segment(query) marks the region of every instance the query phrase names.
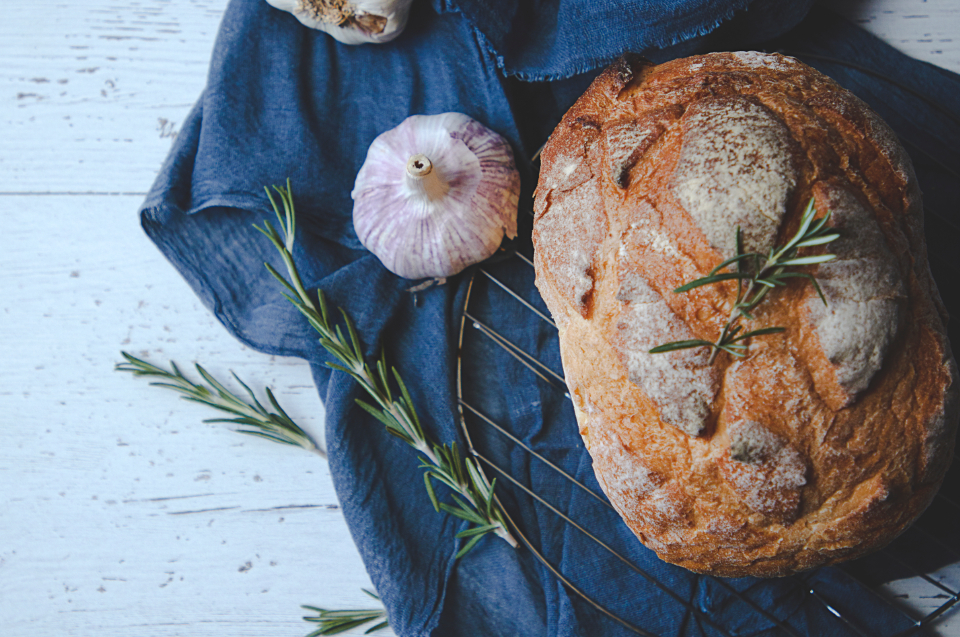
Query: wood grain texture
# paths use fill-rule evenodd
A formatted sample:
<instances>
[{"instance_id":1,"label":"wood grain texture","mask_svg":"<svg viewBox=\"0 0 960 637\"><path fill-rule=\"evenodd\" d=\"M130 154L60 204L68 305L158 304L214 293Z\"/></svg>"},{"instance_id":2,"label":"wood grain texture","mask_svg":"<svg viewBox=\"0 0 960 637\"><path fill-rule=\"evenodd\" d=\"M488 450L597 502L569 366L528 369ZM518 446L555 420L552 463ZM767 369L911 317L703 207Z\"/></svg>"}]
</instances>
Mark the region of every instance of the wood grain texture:
<instances>
[{"instance_id":1,"label":"wood grain texture","mask_svg":"<svg viewBox=\"0 0 960 637\"><path fill-rule=\"evenodd\" d=\"M269 384L296 421L315 434L322 434L322 408L304 362L266 356L243 347L226 333L142 233L135 213L186 114L202 90L213 42L227 0L89 0L78 3L8 0L0 13L0 217L6 222L0 240L0 494L0 633L5 637L51 636L198 637L307 634L299 604L344 608L371 606L359 588L371 585L337 506L325 462L316 455L250 438L201 422L212 413L113 369L122 348L158 363L199 361L223 378L232 370L256 388ZM915 56L932 47L925 33L958 33L956 3L945 0L922 3L928 18L914 18L913 0L843 1L840 6L873 11L865 27L889 29L890 41ZM892 594L910 594L924 612L942 602L932 587L909 580L891 583ZM944 43L939 64L960 71L955 43ZM939 622L942 635L960 634L955 611ZM935 574L956 586L957 570Z\"/></svg>"},{"instance_id":2,"label":"wood grain texture","mask_svg":"<svg viewBox=\"0 0 960 637\"><path fill-rule=\"evenodd\" d=\"M202 90L216 32L226 0L121 0L74 3L38 2L4 3L0 28L0 128L17 133L5 138L0 154L0 192L144 192L149 187L183 119Z\"/></svg>"},{"instance_id":3,"label":"wood grain texture","mask_svg":"<svg viewBox=\"0 0 960 637\"><path fill-rule=\"evenodd\" d=\"M0 616L4 635L219 635L306 634L298 606L305 603L343 607L371 604L359 589L370 584L342 518L324 460L318 455L236 434L225 427L200 422L213 413L132 376L112 371L122 348L161 364L172 357L185 367L197 359L223 380L232 369L254 387L275 386L280 401L298 423L322 438L322 409L305 362L267 356L246 348L228 336L141 232L134 213L139 197L0 197L0 211L10 228L0 235L0 266L5 273L0 311L4 354L0 368L0 402L5 418L0 451Z\"/></svg>"},{"instance_id":4,"label":"wood grain texture","mask_svg":"<svg viewBox=\"0 0 960 637\"><path fill-rule=\"evenodd\" d=\"M958 72L960 67L960 3L953 0L832 0L822 3L909 56Z\"/></svg>"}]
</instances>

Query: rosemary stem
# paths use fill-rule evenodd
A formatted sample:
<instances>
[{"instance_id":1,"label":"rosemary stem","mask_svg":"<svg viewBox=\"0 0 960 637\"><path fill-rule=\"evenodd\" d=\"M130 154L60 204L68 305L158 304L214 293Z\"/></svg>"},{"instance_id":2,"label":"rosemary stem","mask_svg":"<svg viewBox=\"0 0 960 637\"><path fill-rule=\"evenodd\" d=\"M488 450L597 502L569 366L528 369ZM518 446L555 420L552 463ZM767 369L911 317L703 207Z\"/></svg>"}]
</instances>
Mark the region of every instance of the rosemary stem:
<instances>
[{"instance_id":1,"label":"rosemary stem","mask_svg":"<svg viewBox=\"0 0 960 637\"><path fill-rule=\"evenodd\" d=\"M355 376L366 390L375 400L381 408L390 414L403 429L409 438L415 442L414 447L429 457L432 464L437 465L438 460L425 439L422 432L410 418L406 411L398 406L379 386L364 366Z\"/></svg>"},{"instance_id":2,"label":"rosemary stem","mask_svg":"<svg viewBox=\"0 0 960 637\"><path fill-rule=\"evenodd\" d=\"M747 284L742 294L738 294L738 299L733 305L729 314L717 343L720 344L724 343L730 331L741 318L740 308L744 306L742 299L749 299L755 283L751 280ZM717 345L712 348L711 354L708 360L708 365L712 365L721 350Z\"/></svg>"},{"instance_id":3,"label":"rosemary stem","mask_svg":"<svg viewBox=\"0 0 960 637\"><path fill-rule=\"evenodd\" d=\"M416 441L429 449L429 445L424 439L422 434L413 422L409 419L408 415L393 402L388 402L388 410L401 425L411 439ZM430 450L429 455L433 463L437 464L437 459Z\"/></svg>"},{"instance_id":4,"label":"rosemary stem","mask_svg":"<svg viewBox=\"0 0 960 637\"><path fill-rule=\"evenodd\" d=\"M741 342L754 337L784 332L786 327L767 327L744 332L739 324L744 317L751 320L756 319L751 313L774 287L786 286L790 278L803 278L809 280L825 305L827 300L814 275L808 272L786 272L787 268L818 264L836 259L836 254L817 254L798 257L798 251L803 248L825 245L838 239L842 235L834 228L826 225L830 217L829 210L817 221L814 197L811 197L801 217L799 228L794 236L778 249L771 248L767 255L753 252L744 253L740 227L736 228L736 252L733 257L725 259L708 274L674 289L675 293L687 292L698 287L732 279L738 280L736 296L717 342L712 342L701 339L680 340L663 344L648 350L652 354L705 346L712 349L707 365L712 365L721 350L738 357L745 356L749 347ZM751 259L755 273L744 270L744 262ZM736 272L721 272L735 263Z\"/></svg>"},{"instance_id":5,"label":"rosemary stem","mask_svg":"<svg viewBox=\"0 0 960 637\"><path fill-rule=\"evenodd\" d=\"M298 426L280 406L270 389L266 389L269 404L276 410L272 413L258 401L250 388L234 375L235 380L243 387L248 396L246 400L235 394L198 364L196 370L210 387L191 382L172 361L170 371L133 356L126 352L120 352L126 361L118 364L115 370L129 372L136 376L142 376L160 379L150 384L176 390L184 399L207 405L217 410L235 416L231 418L208 419L203 422L224 422L238 425L238 432L265 438L278 442L295 445L326 458L326 453L312 438L308 433Z\"/></svg>"},{"instance_id":6,"label":"rosemary stem","mask_svg":"<svg viewBox=\"0 0 960 637\"><path fill-rule=\"evenodd\" d=\"M438 466L440 462L439 459L434 452L430 444L425 440L418 440L414 446L416 450L424 455L431 465Z\"/></svg>"},{"instance_id":7,"label":"rosemary stem","mask_svg":"<svg viewBox=\"0 0 960 637\"><path fill-rule=\"evenodd\" d=\"M519 544L506 527L504 523L501 520L500 526L494 533L503 540L507 542L511 547L515 549L519 547Z\"/></svg>"},{"instance_id":8,"label":"rosemary stem","mask_svg":"<svg viewBox=\"0 0 960 637\"><path fill-rule=\"evenodd\" d=\"M519 544L510 532L505 522L499 512L494 513L496 517L495 521L499 526L493 533L505 541L513 548L518 548ZM464 484L459 482L453 485L453 490L463 497L474 509L480 510L480 503L477 502L470 488ZM441 463L439 459L428 442L421 440L414 447L426 457L430 464L439 467ZM483 486L489 487L489 483Z\"/></svg>"},{"instance_id":9,"label":"rosemary stem","mask_svg":"<svg viewBox=\"0 0 960 637\"><path fill-rule=\"evenodd\" d=\"M285 250L282 255L289 274L292 270L291 278L293 283L302 302L308 307L316 313L317 309L306 291L298 272L295 268L290 268L293 264L292 255L289 251Z\"/></svg>"},{"instance_id":10,"label":"rosemary stem","mask_svg":"<svg viewBox=\"0 0 960 637\"><path fill-rule=\"evenodd\" d=\"M784 251L782 250L768 258L753 279L747 281L746 286L738 290L738 297L731 309L724 327L716 345L724 344L731 330L739 322L743 315L740 310L744 308L750 308L759 302L759 293L757 298L751 299L751 294L756 284L756 280L761 278L770 270L775 268ZM708 361L708 365L712 365L721 350L719 346L714 346Z\"/></svg>"},{"instance_id":11,"label":"rosemary stem","mask_svg":"<svg viewBox=\"0 0 960 637\"><path fill-rule=\"evenodd\" d=\"M320 336L320 343L339 363L328 365L351 376L365 392L370 402L358 399L357 403L386 426L388 432L397 436L420 453L426 488L435 508L452 514L473 524L474 528L457 533L457 538L470 538L458 552L457 559L469 551L484 534L493 533L515 548L520 546L509 530L503 511L494 500L493 488L496 483L488 481L481 471L468 460L465 469L454 444L440 446L426 435L419 422L411 397L396 370L392 370L401 395L392 397L385 358L372 365L368 364L357 333L349 316L341 309L348 335L344 336L340 326L331 321L322 292L318 291L318 304L308 295L293 258L295 219L292 194L289 183L286 188L274 187L283 205L283 215L269 188L267 194L280 223L280 233L268 221L256 229L266 236L279 252L286 268L289 280L266 263L267 270L287 289L286 296L304 316ZM455 506L437 501L433 485L434 481L448 486L454 493Z\"/></svg>"}]
</instances>

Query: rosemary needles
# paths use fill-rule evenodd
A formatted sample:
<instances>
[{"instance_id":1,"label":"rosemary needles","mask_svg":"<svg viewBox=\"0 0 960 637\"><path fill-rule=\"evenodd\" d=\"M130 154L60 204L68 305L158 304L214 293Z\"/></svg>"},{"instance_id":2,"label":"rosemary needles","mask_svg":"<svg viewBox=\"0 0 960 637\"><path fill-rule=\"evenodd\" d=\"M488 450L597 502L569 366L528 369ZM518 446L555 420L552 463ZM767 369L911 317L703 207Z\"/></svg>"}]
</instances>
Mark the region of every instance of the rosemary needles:
<instances>
[{"instance_id":1,"label":"rosemary needles","mask_svg":"<svg viewBox=\"0 0 960 637\"><path fill-rule=\"evenodd\" d=\"M266 189L280 226L280 232L268 221L255 227L271 241L283 260L289 280L269 264L265 264L268 270L285 288L285 296L303 315L318 334L320 344L338 361L327 365L351 376L367 394L371 401L357 400L358 405L384 425L387 432L401 439L419 452L426 490L434 508L470 522L473 526L457 534L456 538L467 540L455 557L462 557L484 536L492 532L516 548L517 542L508 529L505 516L494 499L494 481L488 481L473 458L462 459L455 444L441 446L428 438L421 425L408 390L396 369L388 368L383 355L372 368L365 360L357 332L347 313L340 309L346 333L332 319L322 292L318 290L317 303L307 293L293 259L296 221L293 197L288 179L286 187L273 186L282 206L282 211L270 189ZM451 489L453 504L439 502L434 487L435 480Z\"/></svg>"},{"instance_id":2,"label":"rosemary needles","mask_svg":"<svg viewBox=\"0 0 960 637\"><path fill-rule=\"evenodd\" d=\"M180 393L182 398L210 406L220 411L232 414L234 418L214 418L203 420L208 423L220 422L238 425L237 432L268 439L272 441L301 447L325 457L325 453L308 434L293 421L281 407L269 387L265 388L267 398L274 412L268 411L257 399L253 391L234 374L234 378L246 391L247 399L234 394L200 365L196 364L196 370L208 386L191 382L171 360L171 369L167 370L135 357L126 352L120 352L127 362L117 364L115 370L129 372L136 376L159 378L150 385L172 389Z\"/></svg>"},{"instance_id":3,"label":"rosemary needles","mask_svg":"<svg viewBox=\"0 0 960 637\"><path fill-rule=\"evenodd\" d=\"M841 235L826 225L830 216L829 212L814 223L815 207L812 197L802 215L798 232L781 248L771 248L767 255L759 253L744 253L740 228L736 228L736 255L720 263L707 276L695 280L675 289L673 293L681 293L703 286L726 280L737 280L737 296L721 334L716 342L697 339L670 342L650 349L648 353L661 353L704 346L712 348L708 364L712 364L720 351L739 357L745 356L748 347L741 342L751 337L784 332L784 327L769 327L743 332L743 326L738 324L741 318L755 319L751 312L773 288L785 286L788 278L804 278L812 282L825 306L827 302L814 276L804 272L786 271L790 267L818 264L837 258L832 254L827 254L796 257L800 248L824 245L834 241ZM733 272L720 272L726 268L735 265L737 269Z\"/></svg>"},{"instance_id":4,"label":"rosemary needles","mask_svg":"<svg viewBox=\"0 0 960 637\"><path fill-rule=\"evenodd\" d=\"M334 610L330 610L304 605L303 609L317 613L316 617L303 617L304 621L319 624L319 628L310 633L305 637L317 637L321 635L331 635L338 634L370 622L380 620L377 624L366 630L364 634L369 634L387 627L389 623L384 609ZM376 594L366 589L360 589L374 599L380 600Z\"/></svg>"}]
</instances>

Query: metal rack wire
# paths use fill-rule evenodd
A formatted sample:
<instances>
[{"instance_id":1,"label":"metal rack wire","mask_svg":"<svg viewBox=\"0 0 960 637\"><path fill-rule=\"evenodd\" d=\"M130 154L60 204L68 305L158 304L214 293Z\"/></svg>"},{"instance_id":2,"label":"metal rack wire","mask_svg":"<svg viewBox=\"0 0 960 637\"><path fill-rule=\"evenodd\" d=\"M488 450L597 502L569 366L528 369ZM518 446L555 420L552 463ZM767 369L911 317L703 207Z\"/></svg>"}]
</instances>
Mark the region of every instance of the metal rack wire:
<instances>
[{"instance_id":1,"label":"metal rack wire","mask_svg":"<svg viewBox=\"0 0 960 637\"><path fill-rule=\"evenodd\" d=\"M956 565L960 562L960 528L951 525L960 517L960 505L941 493L932 506L947 518L947 540L922 524L926 516L886 549L840 567L854 584L903 616L911 626L905 630L877 634L861 624L853 614L843 610L843 601L818 588L810 574L792 576L792 583L831 616L839 629L860 637L906 637L910 635L937 635L930 630L933 623L960 603L960 585L937 576L936 569L945 562ZM488 339L537 377L558 391L558 399L569 400L563 376L503 336L497 326L481 321L471 310L471 297L476 286L494 286L488 289L501 296L503 303L515 303L555 328L550 318L538 308L543 306L541 300L525 298L482 267L471 280L465 299L459 337L457 389L461 424L469 452L499 478L527 496L591 540L597 551L606 552L684 609L705 635L704 625L716 634L732 637L733 633L715 621L692 602L684 598L643 568L622 555L603 539L591 533L554 503L500 466L474 445L470 430L485 426L585 491L616 515L606 498L580 482L485 414L481 405L472 404L463 391L463 350L467 338ZM542 564L570 590L607 617L635 634L654 637L654 632L631 623L602 605L574 583L544 556L543 547L536 547L514 520L509 519L518 537ZM773 609L765 607L722 579L709 577L711 581L740 602L745 613L752 613L773 625L777 634L793 637L809 637ZM934 599L943 600L933 610L919 614L906 604L906 598L890 583L907 576L929 588ZM518 251L509 257L533 278L533 263ZM920 549L933 549L939 559L930 562Z\"/></svg>"}]
</instances>

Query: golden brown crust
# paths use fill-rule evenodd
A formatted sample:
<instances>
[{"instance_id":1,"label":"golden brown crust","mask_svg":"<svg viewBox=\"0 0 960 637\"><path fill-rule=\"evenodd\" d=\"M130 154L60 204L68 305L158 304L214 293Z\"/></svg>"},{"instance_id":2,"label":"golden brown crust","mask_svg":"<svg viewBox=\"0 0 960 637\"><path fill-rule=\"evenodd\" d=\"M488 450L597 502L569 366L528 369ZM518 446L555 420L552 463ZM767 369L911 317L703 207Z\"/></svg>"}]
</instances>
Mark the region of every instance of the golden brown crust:
<instances>
[{"instance_id":1,"label":"golden brown crust","mask_svg":"<svg viewBox=\"0 0 960 637\"><path fill-rule=\"evenodd\" d=\"M926 508L943 478L952 450L960 407L956 367L944 330L945 315L927 266L919 192L910 161L889 128L858 99L825 76L789 57L752 53L723 53L689 58L655 66L639 58L624 58L603 73L563 118L544 150L535 206L534 244L537 284L560 329L564 368L581 431L603 489L634 532L664 559L696 571L728 576L778 576L861 555L893 540ZM757 252L795 234L803 207L813 196L819 216L831 209L831 223L843 234L830 248L837 261L810 267L831 303L826 309L803 279L768 296L746 327L783 326L786 333L750 339L748 354L740 360L723 354L709 364L707 347L651 356L646 350L663 342L692 337L714 341L727 318L737 286L730 281L675 295L674 288L706 274L732 252L737 225Z\"/></svg>"}]
</instances>

